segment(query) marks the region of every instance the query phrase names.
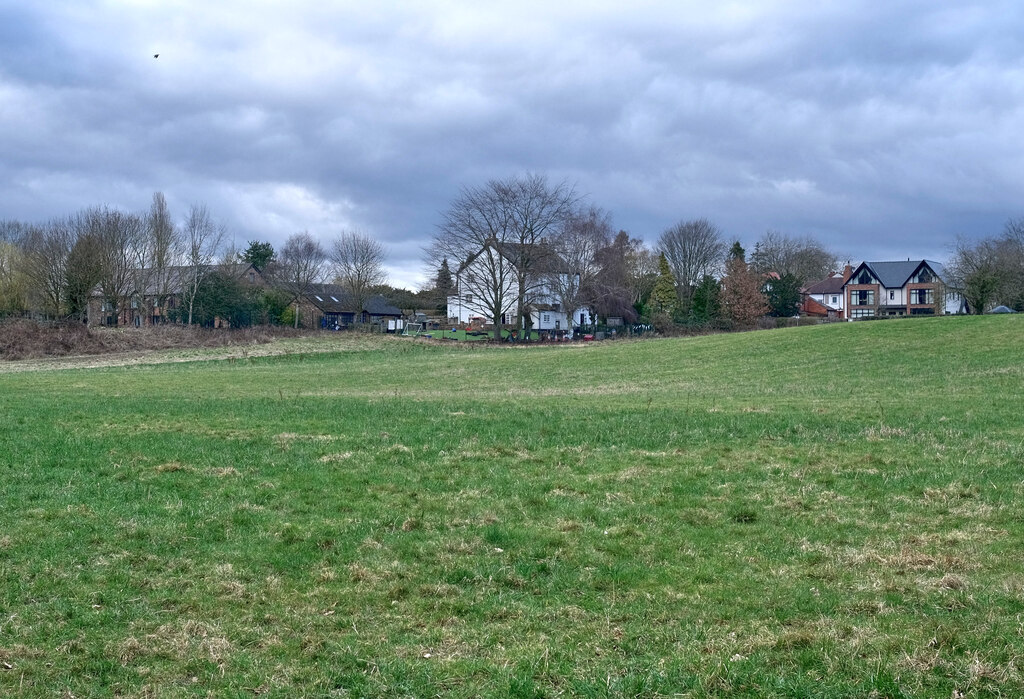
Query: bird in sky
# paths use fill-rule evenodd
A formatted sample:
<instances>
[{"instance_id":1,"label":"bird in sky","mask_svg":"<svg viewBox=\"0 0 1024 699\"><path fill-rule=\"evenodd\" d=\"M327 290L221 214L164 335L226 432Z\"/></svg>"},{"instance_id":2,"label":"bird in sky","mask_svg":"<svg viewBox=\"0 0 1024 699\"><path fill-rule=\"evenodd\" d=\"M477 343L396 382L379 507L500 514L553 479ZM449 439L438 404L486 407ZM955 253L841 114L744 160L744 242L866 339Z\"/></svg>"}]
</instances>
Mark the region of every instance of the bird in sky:
<instances>
[{"instance_id":1,"label":"bird in sky","mask_svg":"<svg viewBox=\"0 0 1024 699\"><path fill-rule=\"evenodd\" d=\"M153 57L154 59L158 58L160 54L158 53L156 54L154 54Z\"/></svg>"}]
</instances>

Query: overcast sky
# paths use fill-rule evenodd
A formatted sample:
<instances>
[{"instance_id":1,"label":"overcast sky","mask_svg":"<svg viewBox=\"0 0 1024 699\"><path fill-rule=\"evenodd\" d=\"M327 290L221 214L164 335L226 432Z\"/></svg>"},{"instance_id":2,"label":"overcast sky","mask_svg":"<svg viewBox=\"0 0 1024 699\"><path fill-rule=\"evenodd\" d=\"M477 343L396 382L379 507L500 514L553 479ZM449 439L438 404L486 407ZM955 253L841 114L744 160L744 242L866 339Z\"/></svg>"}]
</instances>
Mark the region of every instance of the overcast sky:
<instances>
[{"instance_id":1,"label":"overcast sky","mask_svg":"<svg viewBox=\"0 0 1024 699\"><path fill-rule=\"evenodd\" d=\"M290 233L306 230L326 242L343 230L357 230L386 244L393 283L414 287L425 279L421 251L461 186L533 171L570 182L591 202L612 212L615 225L653 244L664 229L681 220L705 217L750 247L767 229L815 237L846 259L945 258L955 237L997 234L1007 219L1024 215L1024 5L1017 0L983 2L815 0L752 2L562 0L374 2L220 0L0 1L0 218L39 221L100 204L142 212L160 190L180 220L192 203L205 203L241 246L256 238L279 246Z\"/></svg>"}]
</instances>

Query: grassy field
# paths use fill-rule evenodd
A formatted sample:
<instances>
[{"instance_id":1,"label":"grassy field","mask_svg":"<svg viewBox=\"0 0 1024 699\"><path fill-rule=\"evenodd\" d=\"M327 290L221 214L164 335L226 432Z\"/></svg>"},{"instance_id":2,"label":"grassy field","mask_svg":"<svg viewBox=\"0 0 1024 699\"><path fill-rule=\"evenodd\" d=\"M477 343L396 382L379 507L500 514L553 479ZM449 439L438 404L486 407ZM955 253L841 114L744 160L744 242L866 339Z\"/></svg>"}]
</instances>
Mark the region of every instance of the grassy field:
<instances>
[{"instance_id":1,"label":"grassy field","mask_svg":"<svg viewBox=\"0 0 1024 699\"><path fill-rule=\"evenodd\" d=\"M1024 317L959 317L848 324L692 338L542 347L485 347L368 337L325 352L118 367L0 372L0 695L33 697L624 696L950 697L1024 696Z\"/></svg>"}]
</instances>

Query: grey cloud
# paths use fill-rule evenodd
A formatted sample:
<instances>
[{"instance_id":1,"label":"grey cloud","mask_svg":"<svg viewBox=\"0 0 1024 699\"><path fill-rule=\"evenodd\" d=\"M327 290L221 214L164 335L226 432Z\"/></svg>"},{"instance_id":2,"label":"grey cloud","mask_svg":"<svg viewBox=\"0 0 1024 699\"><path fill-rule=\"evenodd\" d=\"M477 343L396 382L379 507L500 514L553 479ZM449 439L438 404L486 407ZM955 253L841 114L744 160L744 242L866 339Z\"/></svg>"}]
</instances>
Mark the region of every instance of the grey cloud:
<instances>
[{"instance_id":1,"label":"grey cloud","mask_svg":"<svg viewBox=\"0 0 1024 699\"><path fill-rule=\"evenodd\" d=\"M684 4L650 0L624 8L618 3L418 3L414 5L191 3L154 7L68 3L0 10L0 217L38 219L101 203L143 210L153 190L163 190L177 212L204 200L241 241L260 236L278 244L291 232L307 229L326 238L349 226L385 241L400 283L414 283L421 248L460 186L528 170L568 179L615 215L616 224L651 241L678 219L706 216L749 244L767 228L812 235L853 257L942 256L955 234L988 235L1018 213L1022 147L1018 133L1024 96L1022 11L1010 3L772 3Z\"/></svg>"}]
</instances>

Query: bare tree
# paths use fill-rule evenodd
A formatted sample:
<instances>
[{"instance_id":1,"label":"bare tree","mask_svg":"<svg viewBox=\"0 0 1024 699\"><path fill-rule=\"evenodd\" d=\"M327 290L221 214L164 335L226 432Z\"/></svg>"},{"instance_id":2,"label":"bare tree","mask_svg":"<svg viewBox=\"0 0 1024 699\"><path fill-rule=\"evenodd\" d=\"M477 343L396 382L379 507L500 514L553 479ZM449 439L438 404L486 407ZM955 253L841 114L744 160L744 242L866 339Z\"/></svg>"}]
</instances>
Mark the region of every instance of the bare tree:
<instances>
[{"instance_id":1,"label":"bare tree","mask_svg":"<svg viewBox=\"0 0 1024 699\"><path fill-rule=\"evenodd\" d=\"M774 272L782 276L790 273L802 284L823 279L838 267L837 255L823 247L817 240L810 236L796 237L788 236L778 231L768 230L755 245L750 261L751 269L762 274Z\"/></svg>"},{"instance_id":2,"label":"bare tree","mask_svg":"<svg viewBox=\"0 0 1024 699\"><path fill-rule=\"evenodd\" d=\"M90 302L102 276L102 261L100 253L102 242L98 231L90 229L86 211L72 218L73 224L77 232L74 243L69 255L67 277L66 281L68 312L69 316L84 322L89 322Z\"/></svg>"},{"instance_id":3,"label":"bare tree","mask_svg":"<svg viewBox=\"0 0 1024 699\"><path fill-rule=\"evenodd\" d=\"M436 263L445 257L461 262L456 276L461 295L472 295L474 305L489 315L500 333L503 316L515 307L518 327L521 332L527 321L527 308L544 281L542 272L544 263L554 253L550 242L560 231L573 212L576 199L573 189L565 182L552 186L542 174L491 181L482 187L464 188L446 214L429 252Z\"/></svg>"},{"instance_id":4,"label":"bare tree","mask_svg":"<svg viewBox=\"0 0 1024 699\"><path fill-rule=\"evenodd\" d=\"M296 328L299 328L300 304L301 298L309 292L313 284L320 282L325 274L327 257L320 243L307 232L292 234L286 241L280 252L279 259L273 270L274 275L287 290L292 294L295 305L294 323Z\"/></svg>"},{"instance_id":5,"label":"bare tree","mask_svg":"<svg viewBox=\"0 0 1024 699\"><path fill-rule=\"evenodd\" d=\"M640 238L630 238L626 251L625 261L627 274L628 286L634 306L641 303L649 297L659 276L660 253L650 250Z\"/></svg>"},{"instance_id":6,"label":"bare tree","mask_svg":"<svg viewBox=\"0 0 1024 699\"><path fill-rule=\"evenodd\" d=\"M1007 305L1019 310L1024 310L1024 220L1018 219L1008 221L1001 236L984 238L974 241L962 237L957 240L949 268L951 286L964 297L970 313L981 314L1000 304Z\"/></svg>"},{"instance_id":7,"label":"bare tree","mask_svg":"<svg viewBox=\"0 0 1024 699\"><path fill-rule=\"evenodd\" d=\"M516 305L513 290L515 275L512 262L499 252L497 245L511 238L511 223L507 211L496 201L487 188L463 188L462 192L449 208L430 249L430 255L439 260L446 258L458 261L455 276L456 293L461 303L491 319L496 329L496 338L500 336L503 318Z\"/></svg>"},{"instance_id":8,"label":"bare tree","mask_svg":"<svg viewBox=\"0 0 1024 699\"><path fill-rule=\"evenodd\" d=\"M24 276L22 271L24 266L20 244L24 232L25 226L18 221L0 221L0 315L11 313L19 313L27 309L27 301L25 290Z\"/></svg>"},{"instance_id":9,"label":"bare tree","mask_svg":"<svg viewBox=\"0 0 1024 699\"><path fill-rule=\"evenodd\" d=\"M190 206L189 212L184 222L182 234L187 272L183 277L183 293L187 308L187 324L191 325L193 320L195 301L203 282L212 270L214 261L226 235L224 228L213 220L204 204Z\"/></svg>"},{"instance_id":10,"label":"bare tree","mask_svg":"<svg viewBox=\"0 0 1024 699\"><path fill-rule=\"evenodd\" d=\"M659 252L664 253L676 282L679 296L685 309L689 308L693 290L706 275L715 276L719 273L726 250L721 231L705 217L678 223L661 234L657 248Z\"/></svg>"},{"instance_id":11,"label":"bare tree","mask_svg":"<svg viewBox=\"0 0 1024 699\"><path fill-rule=\"evenodd\" d=\"M651 293L657 276L657 260L639 239L629 237L627 232L619 231L609 245L602 248L597 252L596 261L599 267L599 271L590 288L584 292L592 301L595 315L621 317L628 322L634 321L637 316L635 305Z\"/></svg>"},{"instance_id":12,"label":"bare tree","mask_svg":"<svg viewBox=\"0 0 1024 699\"><path fill-rule=\"evenodd\" d=\"M31 304L45 315L59 318L65 311L68 259L75 237L75 232L69 219L54 219L44 224L28 226L21 240L21 251L22 271L27 282Z\"/></svg>"},{"instance_id":13,"label":"bare tree","mask_svg":"<svg viewBox=\"0 0 1024 699\"><path fill-rule=\"evenodd\" d=\"M142 218L137 215L103 207L91 209L84 213L79 223L79 235L91 236L97 242L96 261L98 265L98 287L102 297L117 323L127 319L124 314L138 290L137 260L144 229Z\"/></svg>"},{"instance_id":14,"label":"bare tree","mask_svg":"<svg viewBox=\"0 0 1024 699\"><path fill-rule=\"evenodd\" d=\"M596 299L594 293L601 267L598 257L600 251L610 245L612 238L611 218L608 213L594 206L573 214L565 224L563 230L553 242L558 264L548 266L545 285L560 305L563 312L570 314L585 307L596 313Z\"/></svg>"},{"instance_id":15,"label":"bare tree","mask_svg":"<svg viewBox=\"0 0 1024 699\"><path fill-rule=\"evenodd\" d=\"M355 232L343 232L331 243L330 258L334 268L334 281L345 289L357 306L357 317L364 307L371 288L384 284L387 280L383 266L385 258L384 246L373 239Z\"/></svg>"},{"instance_id":16,"label":"bare tree","mask_svg":"<svg viewBox=\"0 0 1024 699\"><path fill-rule=\"evenodd\" d=\"M504 201L510 212L512 238L510 245L506 245L504 253L513 260L517 286L517 330L521 337L530 318L528 308L544 285L544 273L551 263L554 251L548 241L559 233L575 211L577 199L573 188L564 181L551 187L544 175L531 174L521 178L513 178L497 184L495 191Z\"/></svg>"},{"instance_id":17,"label":"bare tree","mask_svg":"<svg viewBox=\"0 0 1024 699\"><path fill-rule=\"evenodd\" d=\"M146 217L146 233L144 251L144 258L140 267L146 270L144 282L145 289L152 293L147 311L153 318L160 314L165 320L168 302L173 290L174 267L180 265L183 249L181 231L174 223L165 198L161 192L154 192L151 208Z\"/></svg>"},{"instance_id":18,"label":"bare tree","mask_svg":"<svg viewBox=\"0 0 1024 699\"><path fill-rule=\"evenodd\" d=\"M1000 242L1001 252L1004 268L1004 282L1002 290L1003 303L1019 311L1024 311L1024 218L1010 219L1005 226Z\"/></svg>"}]
</instances>

